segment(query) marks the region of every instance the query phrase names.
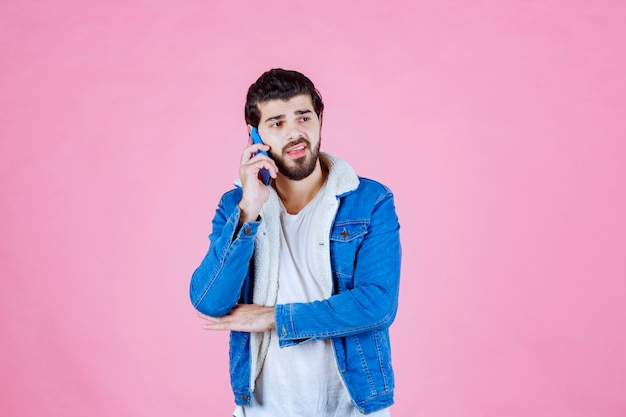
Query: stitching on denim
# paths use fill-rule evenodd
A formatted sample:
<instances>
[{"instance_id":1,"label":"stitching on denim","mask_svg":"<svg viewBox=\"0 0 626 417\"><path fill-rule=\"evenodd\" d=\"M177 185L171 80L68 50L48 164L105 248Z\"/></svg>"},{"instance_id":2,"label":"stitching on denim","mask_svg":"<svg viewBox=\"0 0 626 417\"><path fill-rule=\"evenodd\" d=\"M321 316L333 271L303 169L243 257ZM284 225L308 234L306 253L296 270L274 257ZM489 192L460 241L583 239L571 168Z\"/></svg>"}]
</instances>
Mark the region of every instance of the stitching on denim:
<instances>
[{"instance_id":1,"label":"stitching on denim","mask_svg":"<svg viewBox=\"0 0 626 417\"><path fill-rule=\"evenodd\" d=\"M233 363L238 363L244 351L245 345L247 342L249 338L249 336L245 336L242 338L242 342L240 344L238 349L237 350L237 356L235 357L233 357ZM231 335L231 341L232 339L232 333Z\"/></svg>"},{"instance_id":2,"label":"stitching on denim","mask_svg":"<svg viewBox=\"0 0 626 417\"><path fill-rule=\"evenodd\" d=\"M295 329L295 325L293 320L292 305L289 305L289 319L291 330L295 336L296 332L297 333Z\"/></svg>"},{"instance_id":3,"label":"stitching on denim","mask_svg":"<svg viewBox=\"0 0 626 417\"><path fill-rule=\"evenodd\" d=\"M365 225L365 226L369 225L370 221L371 220L366 218L364 219L360 219L344 220L333 223L333 228L338 226L351 225Z\"/></svg>"},{"instance_id":4,"label":"stitching on denim","mask_svg":"<svg viewBox=\"0 0 626 417\"><path fill-rule=\"evenodd\" d=\"M362 367L366 374L368 383L370 387L370 391L373 395L377 393L376 387L369 368L366 361L362 346L359 339L355 334L354 336L352 336L358 351L360 360Z\"/></svg>"},{"instance_id":5,"label":"stitching on denim","mask_svg":"<svg viewBox=\"0 0 626 417\"><path fill-rule=\"evenodd\" d=\"M348 222L344 221L333 224L332 230L329 239L332 242L342 242L342 243L354 241L360 237L365 236L368 232L369 221L352 221ZM358 228L356 231L350 230L354 233L348 233L348 237L343 237L343 233L348 231L345 226L350 226L350 229L354 228ZM340 233L332 233L337 229L341 229Z\"/></svg>"},{"instance_id":6,"label":"stitching on denim","mask_svg":"<svg viewBox=\"0 0 626 417\"><path fill-rule=\"evenodd\" d=\"M390 396L393 392L393 389L389 389L391 390L376 393L370 396L366 397L356 403L360 404L364 405L371 401L371 400L382 397L386 397Z\"/></svg>"},{"instance_id":7,"label":"stitching on denim","mask_svg":"<svg viewBox=\"0 0 626 417\"><path fill-rule=\"evenodd\" d=\"M375 341L377 356L381 374L383 378L384 389L387 390L389 389L389 385L387 375L385 371L385 367L383 361L383 355L381 355L382 348L381 347L381 341L380 332L376 331L373 334Z\"/></svg>"}]
</instances>

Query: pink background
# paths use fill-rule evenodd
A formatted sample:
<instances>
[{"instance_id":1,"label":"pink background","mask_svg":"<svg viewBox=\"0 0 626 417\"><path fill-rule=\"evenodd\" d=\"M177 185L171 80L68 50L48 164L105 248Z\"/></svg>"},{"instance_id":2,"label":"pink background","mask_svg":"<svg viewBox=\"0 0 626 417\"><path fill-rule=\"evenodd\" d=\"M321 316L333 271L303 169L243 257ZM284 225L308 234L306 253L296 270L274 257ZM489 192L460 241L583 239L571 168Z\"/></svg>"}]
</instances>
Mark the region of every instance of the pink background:
<instances>
[{"instance_id":1,"label":"pink background","mask_svg":"<svg viewBox=\"0 0 626 417\"><path fill-rule=\"evenodd\" d=\"M188 279L207 249L210 224L219 195L231 186L246 137L242 111L246 89L264 70L278 66L300 70L312 77L326 101L323 149L349 160L361 175L376 177L394 189L401 219L404 254L400 312L392 330L398 389L393 416L467 417L482 416L626 416L626 131L626 7L624 1L373 1L263 2L22 0L0 2L0 280L0 416L39 416L228 416L233 407L227 372L227 334L204 332L188 300Z\"/></svg>"}]
</instances>

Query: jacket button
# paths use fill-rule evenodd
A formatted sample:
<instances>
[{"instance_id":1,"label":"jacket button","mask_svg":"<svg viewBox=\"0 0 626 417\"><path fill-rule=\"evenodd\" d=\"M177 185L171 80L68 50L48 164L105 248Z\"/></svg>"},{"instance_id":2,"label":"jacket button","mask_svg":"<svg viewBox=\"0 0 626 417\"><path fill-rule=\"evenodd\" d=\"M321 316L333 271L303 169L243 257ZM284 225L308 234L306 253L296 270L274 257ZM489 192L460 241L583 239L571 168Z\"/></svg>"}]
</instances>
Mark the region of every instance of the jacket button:
<instances>
[{"instance_id":1,"label":"jacket button","mask_svg":"<svg viewBox=\"0 0 626 417\"><path fill-rule=\"evenodd\" d=\"M349 234L345 228L341 233L341 235L343 238L347 238L349 235Z\"/></svg>"},{"instance_id":2,"label":"jacket button","mask_svg":"<svg viewBox=\"0 0 626 417\"><path fill-rule=\"evenodd\" d=\"M241 397L242 401L247 403L248 401L248 396L246 395L244 395Z\"/></svg>"},{"instance_id":3,"label":"jacket button","mask_svg":"<svg viewBox=\"0 0 626 417\"><path fill-rule=\"evenodd\" d=\"M244 230L245 235L246 234L250 234L252 230L251 229L250 227L246 227Z\"/></svg>"}]
</instances>

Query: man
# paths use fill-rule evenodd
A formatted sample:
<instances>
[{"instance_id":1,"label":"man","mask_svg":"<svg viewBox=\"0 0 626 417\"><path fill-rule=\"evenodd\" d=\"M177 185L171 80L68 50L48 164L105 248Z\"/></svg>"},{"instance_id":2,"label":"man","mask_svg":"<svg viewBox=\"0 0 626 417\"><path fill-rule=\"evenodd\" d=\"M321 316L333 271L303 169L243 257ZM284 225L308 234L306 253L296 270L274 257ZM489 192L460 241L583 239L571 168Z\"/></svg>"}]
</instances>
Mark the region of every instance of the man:
<instances>
[{"instance_id":1,"label":"man","mask_svg":"<svg viewBox=\"0 0 626 417\"><path fill-rule=\"evenodd\" d=\"M378 417L389 416L388 407L393 404L394 379L392 370L388 329L395 317L397 309L401 253L398 222L391 191L380 183L359 177L345 161L320 151L323 100L311 81L299 72L274 69L263 74L248 90L245 114L248 132L257 127L264 144L253 144L251 139L243 152L239 172L240 186L222 195L213 222L209 251L191 278L190 292L192 303L207 322L203 327L210 330L231 330L230 361L231 382L236 404L234 416L331 416L342 417L368 414ZM260 178L260 169L267 169L272 179L268 187Z\"/></svg>"}]
</instances>

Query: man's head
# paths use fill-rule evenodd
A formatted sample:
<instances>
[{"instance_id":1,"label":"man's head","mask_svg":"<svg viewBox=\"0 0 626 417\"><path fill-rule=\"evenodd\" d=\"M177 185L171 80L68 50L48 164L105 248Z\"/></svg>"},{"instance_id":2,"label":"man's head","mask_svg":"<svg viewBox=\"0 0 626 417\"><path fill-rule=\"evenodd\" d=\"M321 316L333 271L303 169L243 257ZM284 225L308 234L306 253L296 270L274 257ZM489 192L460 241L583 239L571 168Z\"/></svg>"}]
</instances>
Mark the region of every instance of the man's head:
<instances>
[{"instance_id":1,"label":"man's head","mask_svg":"<svg viewBox=\"0 0 626 417\"><path fill-rule=\"evenodd\" d=\"M319 93L307 77L297 72L280 69L274 69L265 73L249 88L245 110L246 121L249 131L256 126L264 143L270 146L268 154L275 162L279 171L279 176L298 181L306 178L320 168L319 159L321 120L324 105Z\"/></svg>"},{"instance_id":2,"label":"man's head","mask_svg":"<svg viewBox=\"0 0 626 417\"><path fill-rule=\"evenodd\" d=\"M268 101L277 99L286 101L298 95L309 95L315 112L321 123L324 106L321 96L309 78L302 74L296 71L286 70L278 68L269 70L260 76L255 83L250 86L247 95L245 109L245 117L246 123L257 128L260 120L260 111L258 105Z\"/></svg>"}]
</instances>

